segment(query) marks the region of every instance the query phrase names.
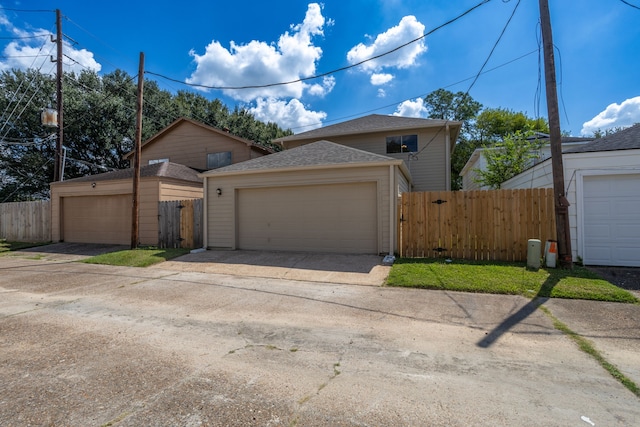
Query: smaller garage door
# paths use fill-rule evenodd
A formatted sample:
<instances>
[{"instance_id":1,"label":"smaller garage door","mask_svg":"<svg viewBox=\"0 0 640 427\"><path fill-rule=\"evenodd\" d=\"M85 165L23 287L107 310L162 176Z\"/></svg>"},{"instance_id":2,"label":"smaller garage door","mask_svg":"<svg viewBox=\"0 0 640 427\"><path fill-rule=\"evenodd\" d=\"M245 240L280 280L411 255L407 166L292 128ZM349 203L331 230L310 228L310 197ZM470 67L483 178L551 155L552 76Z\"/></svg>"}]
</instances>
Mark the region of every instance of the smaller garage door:
<instances>
[{"instance_id":1,"label":"smaller garage door","mask_svg":"<svg viewBox=\"0 0 640 427\"><path fill-rule=\"evenodd\" d=\"M378 252L377 200L377 185L373 182L328 185L317 185L251 189L238 190L238 247L242 249L350 253L368 253L373 254Z\"/></svg>"},{"instance_id":2,"label":"smaller garage door","mask_svg":"<svg viewBox=\"0 0 640 427\"><path fill-rule=\"evenodd\" d=\"M63 225L62 237L65 242L84 243L119 244L129 244L131 240L131 229L132 195L112 195L110 196L98 196L66 197L62 199L62 221Z\"/></svg>"},{"instance_id":3,"label":"smaller garage door","mask_svg":"<svg viewBox=\"0 0 640 427\"><path fill-rule=\"evenodd\" d=\"M589 265L631 266L640 267L640 174L620 174L622 175L590 176L584 176L583 183L584 225L583 235L584 239L584 262Z\"/></svg>"}]
</instances>

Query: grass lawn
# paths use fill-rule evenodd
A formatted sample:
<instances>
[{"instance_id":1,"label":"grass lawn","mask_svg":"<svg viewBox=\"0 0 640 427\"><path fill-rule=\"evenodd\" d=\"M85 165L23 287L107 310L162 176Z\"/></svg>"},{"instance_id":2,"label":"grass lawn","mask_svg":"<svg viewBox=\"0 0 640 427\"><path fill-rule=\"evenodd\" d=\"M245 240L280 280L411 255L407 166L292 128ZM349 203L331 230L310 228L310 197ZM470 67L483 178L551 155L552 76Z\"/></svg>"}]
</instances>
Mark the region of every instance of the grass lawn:
<instances>
[{"instance_id":1,"label":"grass lawn","mask_svg":"<svg viewBox=\"0 0 640 427\"><path fill-rule=\"evenodd\" d=\"M83 260L82 262L94 264L102 264L120 266L145 267L190 253L190 249L178 248L169 248L161 249L154 247L150 248L140 248L132 250L126 250L107 253L96 256Z\"/></svg>"},{"instance_id":2,"label":"grass lawn","mask_svg":"<svg viewBox=\"0 0 640 427\"><path fill-rule=\"evenodd\" d=\"M595 300L631 303L640 303L638 299L627 291L615 286L583 267L576 266L571 270L542 268L537 271L528 270L525 263L507 263L454 260L447 262L443 259L406 259L400 258L394 263L386 283L389 286L397 286L485 293L522 295L529 297L546 297Z\"/></svg>"},{"instance_id":3,"label":"grass lawn","mask_svg":"<svg viewBox=\"0 0 640 427\"><path fill-rule=\"evenodd\" d=\"M0 239L0 253L20 250L38 246L47 245L49 242L19 242L7 241L4 239Z\"/></svg>"}]
</instances>

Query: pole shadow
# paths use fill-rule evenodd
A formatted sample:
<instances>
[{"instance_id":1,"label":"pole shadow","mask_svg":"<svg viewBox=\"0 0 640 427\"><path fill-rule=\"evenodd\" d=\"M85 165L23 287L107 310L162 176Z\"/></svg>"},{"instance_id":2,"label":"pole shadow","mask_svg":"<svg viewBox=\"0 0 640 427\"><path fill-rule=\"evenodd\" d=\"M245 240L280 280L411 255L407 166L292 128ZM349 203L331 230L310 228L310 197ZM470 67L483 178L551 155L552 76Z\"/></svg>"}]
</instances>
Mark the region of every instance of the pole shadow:
<instances>
[{"instance_id":1,"label":"pole shadow","mask_svg":"<svg viewBox=\"0 0 640 427\"><path fill-rule=\"evenodd\" d=\"M501 336L526 319L550 298L551 292L558 282L558 278L551 276L543 283L539 291L533 299L519 310L507 318L496 327L480 341L476 345L483 348L487 348L494 344Z\"/></svg>"}]
</instances>

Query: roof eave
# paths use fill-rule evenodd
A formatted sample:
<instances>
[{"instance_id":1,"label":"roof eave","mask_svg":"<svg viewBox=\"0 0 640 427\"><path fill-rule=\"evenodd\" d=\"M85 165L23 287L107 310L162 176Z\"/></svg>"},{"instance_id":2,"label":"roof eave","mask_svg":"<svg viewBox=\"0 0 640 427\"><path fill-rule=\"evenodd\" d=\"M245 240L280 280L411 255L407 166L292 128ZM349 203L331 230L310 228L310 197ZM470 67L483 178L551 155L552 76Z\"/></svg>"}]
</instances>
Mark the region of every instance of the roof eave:
<instances>
[{"instance_id":1,"label":"roof eave","mask_svg":"<svg viewBox=\"0 0 640 427\"><path fill-rule=\"evenodd\" d=\"M371 162L343 163L319 165L299 166L273 168L263 169L241 170L237 170L225 172L221 172L213 170L198 174L198 177L204 179L208 178L244 175L251 175L269 173L305 171L327 169L341 169L355 167L374 167L394 165L400 166L402 170L404 163L402 159L391 159L387 161ZM405 165L403 173L408 174L408 171Z\"/></svg>"}]
</instances>

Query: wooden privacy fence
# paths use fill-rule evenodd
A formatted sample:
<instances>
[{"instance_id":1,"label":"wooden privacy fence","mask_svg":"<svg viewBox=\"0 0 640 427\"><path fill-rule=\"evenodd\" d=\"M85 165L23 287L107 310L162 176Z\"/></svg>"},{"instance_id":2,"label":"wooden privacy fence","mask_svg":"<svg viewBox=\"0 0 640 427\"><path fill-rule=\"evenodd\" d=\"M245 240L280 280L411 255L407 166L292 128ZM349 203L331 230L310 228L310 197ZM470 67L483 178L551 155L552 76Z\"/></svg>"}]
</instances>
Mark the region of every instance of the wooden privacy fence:
<instances>
[{"instance_id":1,"label":"wooden privacy fence","mask_svg":"<svg viewBox=\"0 0 640 427\"><path fill-rule=\"evenodd\" d=\"M13 202L0 204L0 238L10 241L29 242L47 242L51 240L51 218L50 201Z\"/></svg>"},{"instance_id":2,"label":"wooden privacy fence","mask_svg":"<svg viewBox=\"0 0 640 427\"><path fill-rule=\"evenodd\" d=\"M203 199L195 199L191 200L167 201L159 202L159 246L162 248L200 248L203 244Z\"/></svg>"},{"instance_id":3,"label":"wooden privacy fence","mask_svg":"<svg viewBox=\"0 0 640 427\"><path fill-rule=\"evenodd\" d=\"M540 239L543 248L546 241L556 239L553 189L525 189L518 190L463 191L449 192L415 192L402 194L399 219L400 256L418 258L444 257L475 260L516 261L523 261L527 259L528 239Z\"/></svg>"}]
</instances>

